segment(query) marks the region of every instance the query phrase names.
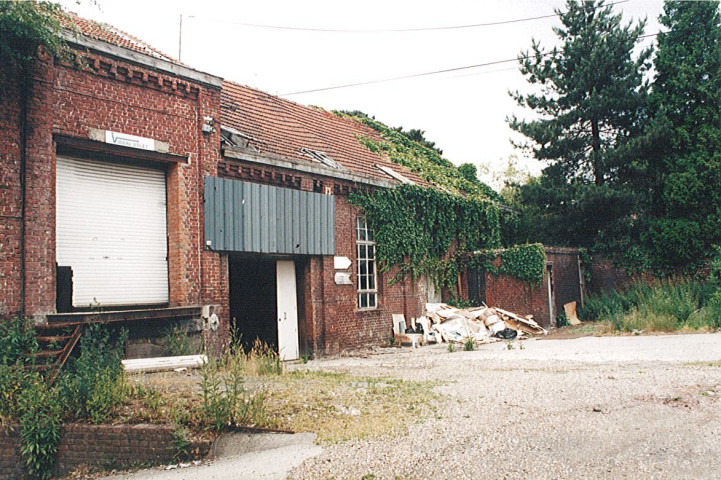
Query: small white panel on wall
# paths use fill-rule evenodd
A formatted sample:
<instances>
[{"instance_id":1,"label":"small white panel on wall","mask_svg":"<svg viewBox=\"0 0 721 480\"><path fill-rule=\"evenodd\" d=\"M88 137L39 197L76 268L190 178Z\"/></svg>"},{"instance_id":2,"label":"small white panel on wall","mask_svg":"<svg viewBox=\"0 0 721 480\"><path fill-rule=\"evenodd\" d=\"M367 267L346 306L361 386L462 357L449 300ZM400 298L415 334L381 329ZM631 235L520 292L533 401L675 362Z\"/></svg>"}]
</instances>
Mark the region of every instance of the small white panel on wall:
<instances>
[{"instance_id":1,"label":"small white panel on wall","mask_svg":"<svg viewBox=\"0 0 721 480\"><path fill-rule=\"evenodd\" d=\"M350 278L350 273L336 272L335 275L335 283L338 285L352 285L352 282Z\"/></svg>"},{"instance_id":2,"label":"small white panel on wall","mask_svg":"<svg viewBox=\"0 0 721 480\"><path fill-rule=\"evenodd\" d=\"M337 270L344 270L350 267L351 265L351 261L348 257L336 256L334 258L334 268Z\"/></svg>"}]
</instances>

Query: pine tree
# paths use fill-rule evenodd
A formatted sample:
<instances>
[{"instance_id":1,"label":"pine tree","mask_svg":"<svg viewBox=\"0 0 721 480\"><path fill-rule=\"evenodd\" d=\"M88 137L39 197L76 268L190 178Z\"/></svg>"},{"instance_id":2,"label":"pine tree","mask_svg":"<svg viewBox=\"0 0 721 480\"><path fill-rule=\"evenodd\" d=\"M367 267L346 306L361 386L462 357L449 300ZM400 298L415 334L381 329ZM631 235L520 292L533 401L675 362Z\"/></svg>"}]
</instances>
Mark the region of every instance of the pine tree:
<instances>
[{"instance_id":1,"label":"pine tree","mask_svg":"<svg viewBox=\"0 0 721 480\"><path fill-rule=\"evenodd\" d=\"M554 28L561 45L547 52L534 40L530 51L519 55L520 70L531 84L540 87L540 93L521 94L517 92L510 93L520 105L534 110L540 118L533 120L520 120L514 116L509 118L510 126L527 137L531 142L525 145L540 160L548 160L553 164L560 164L567 180L578 180L584 183L592 182L599 186L609 181L616 181L623 174L625 159L619 154L626 142L640 131L639 116L645 102L646 88L643 82L643 74L647 69L651 51L645 49L634 60L633 51L646 23L622 25L621 15L614 14L604 0L592 1L567 0L566 11L556 10L563 26Z\"/></svg>"},{"instance_id":2,"label":"pine tree","mask_svg":"<svg viewBox=\"0 0 721 480\"><path fill-rule=\"evenodd\" d=\"M714 243L721 243L721 22L719 14L719 1L678 2L667 0L660 21L669 31L658 36L658 49L654 64L656 70L650 101L655 123L668 125L671 134L659 139L649 159L648 170L654 180L652 217L645 237L649 244L654 263L662 267L685 266L704 257Z\"/></svg>"}]
</instances>

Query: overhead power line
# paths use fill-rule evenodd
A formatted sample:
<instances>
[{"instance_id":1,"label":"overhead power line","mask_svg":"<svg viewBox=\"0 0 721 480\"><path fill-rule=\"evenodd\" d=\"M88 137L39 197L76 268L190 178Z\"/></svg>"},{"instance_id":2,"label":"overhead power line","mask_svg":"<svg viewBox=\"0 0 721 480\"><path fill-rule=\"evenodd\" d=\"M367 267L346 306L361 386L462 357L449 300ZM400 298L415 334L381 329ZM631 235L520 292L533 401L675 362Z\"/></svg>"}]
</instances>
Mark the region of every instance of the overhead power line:
<instances>
[{"instance_id":1,"label":"overhead power line","mask_svg":"<svg viewBox=\"0 0 721 480\"><path fill-rule=\"evenodd\" d=\"M429 27L406 28L392 29L353 29L323 28L303 27L282 25L250 23L227 20L205 18L201 16L187 16L190 18L220 23L256 28L324 33L340 33L363 34L388 33L401 33L431 31L456 30L478 28L518 23L556 17L558 14L554 14L492 22L460 25ZM618 1L604 5L604 7L626 3L631 0L620 0Z\"/></svg>"},{"instance_id":2,"label":"overhead power line","mask_svg":"<svg viewBox=\"0 0 721 480\"><path fill-rule=\"evenodd\" d=\"M402 80L459 71L472 69L513 62L517 62L520 58L514 58L489 62L466 66L451 68L401 76L351 83L333 86L312 89L292 92L280 94L280 96L290 96L324 91L341 89L374 84L385 83ZM657 36L667 32L658 32L657 33L642 35L637 38L643 39ZM546 56L550 55L550 51L541 55ZM498 71L505 71L506 69Z\"/></svg>"},{"instance_id":3,"label":"overhead power line","mask_svg":"<svg viewBox=\"0 0 721 480\"><path fill-rule=\"evenodd\" d=\"M279 96L288 96L330 90L340 89L366 85L396 81L400 80L446 73L471 69L517 61L519 59L515 58L513 59L509 59L483 63L474 65L458 67L421 73L388 78L353 83L328 87L319 88L282 94Z\"/></svg>"}]
</instances>

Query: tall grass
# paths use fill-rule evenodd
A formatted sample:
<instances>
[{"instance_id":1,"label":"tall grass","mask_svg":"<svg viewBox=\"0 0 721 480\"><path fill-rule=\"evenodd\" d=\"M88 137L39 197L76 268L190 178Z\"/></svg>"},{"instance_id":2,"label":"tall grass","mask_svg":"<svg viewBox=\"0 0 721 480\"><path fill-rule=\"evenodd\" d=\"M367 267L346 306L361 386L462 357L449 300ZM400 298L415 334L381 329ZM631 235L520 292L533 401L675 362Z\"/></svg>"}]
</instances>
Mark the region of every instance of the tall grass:
<instances>
[{"instance_id":1,"label":"tall grass","mask_svg":"<svg viewBox=\"0 0 721 480\"><path fill-rule=\"evenodd\" d=\"M579 313L582 319L588 320L609 321L615 330L628 332L639 330L668 332L689 329L695 330L704 329L716 330L721 327L721 292L716 282L681 279L661 280L651 284L637 283L625 292L613 292L600 296L590 296Z\"/></svg>"}]
</instances>

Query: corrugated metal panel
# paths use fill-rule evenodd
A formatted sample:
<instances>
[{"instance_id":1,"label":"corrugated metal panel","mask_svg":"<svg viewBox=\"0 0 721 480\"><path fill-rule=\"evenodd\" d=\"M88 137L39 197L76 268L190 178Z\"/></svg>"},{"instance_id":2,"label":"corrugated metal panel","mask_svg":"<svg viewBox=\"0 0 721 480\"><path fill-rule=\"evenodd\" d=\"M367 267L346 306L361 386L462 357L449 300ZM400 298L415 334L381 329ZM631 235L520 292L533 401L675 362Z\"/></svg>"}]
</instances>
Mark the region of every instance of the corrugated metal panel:
<instances>
[{"instance_id":1,"label":"corrugated metal panel","mask_svg":"<svg viewBox=\"0 0 721 480\"><path fill-rule=\"evenodd\" d=\"M335 200L333 196L213 177L205 177L204 184L205 206L205 240L213 250L222 251L312 255L335 255Z\"/></svg>"},{"instance_id":2,"label":"corrugated metal panel","mask_svg":"<svg viewBox=\"0 0 721 480\"><path fill-rule=\"evenodd\" d=\"M165 172L156 169L58 157L56 174L57 256L58 265L73 267L73 306L86 307L96 300L102 306L168 303L168 277Z\"/></svg>"}]
</instances>

